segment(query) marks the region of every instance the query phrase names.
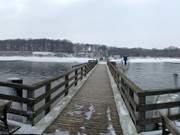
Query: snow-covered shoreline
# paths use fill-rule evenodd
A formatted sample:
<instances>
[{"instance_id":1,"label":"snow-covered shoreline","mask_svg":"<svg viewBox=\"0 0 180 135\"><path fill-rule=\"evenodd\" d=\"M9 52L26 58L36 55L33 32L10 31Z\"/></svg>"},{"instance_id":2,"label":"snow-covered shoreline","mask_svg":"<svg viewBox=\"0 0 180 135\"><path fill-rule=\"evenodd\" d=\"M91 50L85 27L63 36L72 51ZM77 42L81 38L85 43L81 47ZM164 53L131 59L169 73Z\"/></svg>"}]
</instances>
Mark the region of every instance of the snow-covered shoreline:
<instances>
[{"instance_id":1,"label":"snow-covered shoreline","mask_svg":"<svg viewBox=\"0 0 180 135\"><path fill-rule=\"evenodd\" d=\"M41 57L37 56L0 56L0 61L23 61L40 62L56 62L71 63L76 62L81 63L88 62L88 60L93 60L93 58L88 58L72 57L51 57L45 56ZM165 62L176 63L180 63L180 58L161 58L145 57L129 57L128 59L130 63L156 63ZM122 59L110 59L111 61L122 62Z\"/></svg>"},{"instance_id":2,"label":"snow-covered shoreline","mask_svg":"<svg viewBox=\"0 0 180 135\"><path fill-rule=\"evenodd\" d=\"M160 58L146 57L130 57L129 60L130 63L160 63L164 62L175 63L180 63L180 58ZM122 59L111 59L111 61L115 61L119 63L123 62L122 61Z\"/></svg>"},{"instance_id":3,"label":"snow-covered shoreline","mask_svg":"<svg viewBox=\"0 0 180 135\"><path fill-rule=\"evenodd\" d=\"M61 62L66 63L64 62L70 63L77 62L81 63L88 62L88 60L92 60L94 58L86 58L70 57L46 57L30 56L0 56L0 61L24 61L39 62Z\"/></svg>"}]
</instances>

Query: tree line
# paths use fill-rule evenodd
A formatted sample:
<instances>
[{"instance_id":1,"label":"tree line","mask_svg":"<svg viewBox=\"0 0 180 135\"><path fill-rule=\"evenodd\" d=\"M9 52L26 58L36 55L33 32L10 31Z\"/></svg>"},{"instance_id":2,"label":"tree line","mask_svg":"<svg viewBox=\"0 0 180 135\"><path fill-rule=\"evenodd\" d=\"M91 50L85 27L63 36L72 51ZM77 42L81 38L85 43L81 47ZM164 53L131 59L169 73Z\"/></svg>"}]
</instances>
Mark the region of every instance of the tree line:
<instances>
[{"instance_id":1,"label":"tree line","mask_svg":"<svg viewBox=\"0 0 180 135\"><path fill-rule=\"evenodd\" d=\"M92 44L72 43L70 40L65 40L67 39L61 40L41 39L13 39L9 40L0 40L0 51L39 51L57 52L68 53L72 53L80 51L84 51L86 52L91 51L95 53L97 53L101 52L101 54L110 56L117 55L122 56L141 57L139 56L144 57L150 56L151 57L180 57L180 48L179 48L172 46L162 49L151 49L137 48L133 48L113 47L109 47L105 45L93 44ZM89 47L91 48L89 51Z\"/></svg>"},{"instance_id":2,"label":"tree line","mask_svg":"<svg viewBox=\"0 0 180 135\"><path fill-rule=\"evenodd\" d=\"M71 41L67 40L58 40L42 39L27 39L29 40L21 39L16 39L12 40L1 40L0 43L0 51L43 51L58 52L69 53L73 53L73 43Z\"/></svg>"},{"instance_id":3,"label":"tree line","mask_svg":"<svg viewBox=\"0 0 180 135\"><path fill-rule=\"evenodd\" d=\"M136 48L124 48L110 47L108 50L109 55L118 55L123 56L127 55L125 56L138 57L149 57L147 56L152 57L180 57L180 48L175 47L171 46L163 49L152 49Z\"/></svg>"}]
</instances>

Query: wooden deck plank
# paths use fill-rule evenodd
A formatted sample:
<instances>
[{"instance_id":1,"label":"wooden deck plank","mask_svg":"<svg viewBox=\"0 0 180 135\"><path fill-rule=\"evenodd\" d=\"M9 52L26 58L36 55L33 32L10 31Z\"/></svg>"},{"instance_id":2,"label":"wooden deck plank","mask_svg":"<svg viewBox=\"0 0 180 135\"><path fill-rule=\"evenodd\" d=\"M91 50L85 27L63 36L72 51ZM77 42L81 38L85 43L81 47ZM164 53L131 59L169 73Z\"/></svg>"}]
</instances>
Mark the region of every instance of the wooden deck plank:
<instances>
[{"instance_id":1,"label":"wooden deck plank","mask_svg":"<svg viewBox=\"0 0 180 135\"><path fill-rule=\"evenodd\" d=\"M106 69L106 65L97 65L96 69L94 71L91 75L88 80L85 84L80 90L70 103L53 123L46 129L45 133L61 133L58 131L63 131L67 132L71 135L81 134L94 135L98 134L107 135L122 135L122 131L120 126L119 119L111 88L108 76Z\"/></svg>"}]
</instances>

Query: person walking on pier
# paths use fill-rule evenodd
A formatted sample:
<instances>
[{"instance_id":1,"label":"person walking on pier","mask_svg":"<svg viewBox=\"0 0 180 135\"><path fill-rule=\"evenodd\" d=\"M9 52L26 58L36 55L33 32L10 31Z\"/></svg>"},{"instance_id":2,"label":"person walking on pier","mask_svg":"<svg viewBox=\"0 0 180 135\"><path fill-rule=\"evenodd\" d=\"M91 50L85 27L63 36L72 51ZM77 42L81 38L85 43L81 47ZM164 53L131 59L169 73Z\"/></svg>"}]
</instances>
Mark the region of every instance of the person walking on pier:
<instances>
[{"instance_id":1,"label":"person walking on pier","mask_svg":"<svg viewBox=\"0 0 180 135\"><path fill-rule=\"evenodd\" d=\"M127 65L128 57L127 56L123 56L124 65Z\"/></svg>"}]
</instances>

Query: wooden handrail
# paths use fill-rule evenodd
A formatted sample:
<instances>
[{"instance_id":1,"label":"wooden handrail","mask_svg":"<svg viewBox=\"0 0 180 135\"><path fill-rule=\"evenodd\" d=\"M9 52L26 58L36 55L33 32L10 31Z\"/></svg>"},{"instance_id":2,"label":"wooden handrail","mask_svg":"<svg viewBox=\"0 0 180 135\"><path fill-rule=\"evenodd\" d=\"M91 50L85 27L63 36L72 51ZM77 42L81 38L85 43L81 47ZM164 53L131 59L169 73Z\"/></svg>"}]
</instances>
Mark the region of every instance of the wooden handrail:
<instances>
[{"instance_id":1,"label":"wooden handrail","mask_svg":"<svg viewBox=\"0 0 180 135\"><path fill-rule=\"evenodd\" d=\"M27 104L27 110L19 110L14 108L10 108L9 113L10 113L22 116L27 117L29 122L33 125L38 121L34 121L35 119L40 113L45 112L46 115L51 109L51 104L53 103L63 96L65 96L68 94L68 90L72 87L77 85L78 81L79 81L90 71L94 68L97 63L97 61L92 61L87 63L81 64L78 66L58 76L54 77L35 83L31 85L27 85L14 83L4 82L0 82L0 86L13 88L19 90L26 90L27 92L28 97L22 97L11 95L0 94L0 99L3 99L10 100L13 102L15 102ZM46 91L37 97L35 95L36 90L40 89L38 88L42 88ZM35 105L44 100L45 100L45 104L38 108L36 106L36 111L35 109ZM59 82L59 83L55 85L56 86L50 85L54 82ZM56 95L52 97L52 96L56 91ZM58 80L63 80L65 81L60 81Z\"/></svg>"},{"instance_id":2,"label":"wooden handrail","mask_svg":"<svg viewBox=\"0 0 180 135\"><path fill-rule=\"evenodd\" d=\"M81 66L70 70L70 71L64 73L58 76L47 79L39 82L35 83L31 86L33 89L37 89L43 86L48 83L50 83L54 81L58 80L62 78L68 74L72 73L73 72L74 72L79 69L83 66L84 66L88 63L85 63L85 65L81 65Z\"/></svg>"},{"instance_id":3,"label":"wooden handrail","mask_svg":"<svg viewBox=\"0 0 180 135\"><path fill-rule=\"evenodd\" d=\"M33 87L28 85L15 83L5 82L0 82L0 86L4 87L8 87L18 89L22 89L29 90L29 91L33 90Z\"/></svg>"},{"instance_id":4,"label":"wooden handrail","mask_svg":"<svg viewBox=\"0 0 180 135\"><path fill-rule=\"evenodd\" d=\"M72 66L72 68L75 68L81 66L85 64L89 64L87 63L80 63L82 64L77 64Z\"/></svg>"},{"instance_id":5,"label":"wooden handrail","mask_svg":"<svg viewBox=\"0 0 180 135\"><path fill-rule=\"evenodd\" d=\"M121 72L121 68L120 71L114 62L108 62L107 64L114 79L117 84L118 87L123 99L125 102L127 108L134 123L137 128L138 132L146 131L145 130L146 125L151 124L159 124L157 123L161 122L161 117L154 118L152 117L147 118L146 116L146 112L155 110L157 111L161 109L167 109L171 108L178 107L180 106L180 101L176 101L157 103L147 104L146 102L146 98L149 96L157 96L165 94L169 94L180 93L180 88L173 89L169 89L149 90L143 90L141 89L133 82ZM172 120L176 120L180 119L180 112L179 114L173 115L170 114L169 116Z\"/></svg>"},{"instance_id":6,"label":"wooden handrail","mask_svg":"<svg viewBox=\"0 0 180 135\"><path fill-rule=\"evenodd\" d=\"M170 88L168 89L162 89L148 90L143 90L143 92L140 92L137 94L147 96L160 95L167 94L180 93L180 88Z\"/></svg>"},{"instance_id":7,"label":"wooden handrail","mask_svg":"<svg viewBox=\"0 0 180 135\"><path fill-rule=\"evenodd\" d=\"M119 70L118 70L117 66L116 68L113 64L110 63L112 62L110 62L108 63L115 72L117 74L120 76L122 77L120 78L123 78L126 82L127 84L133 88L132 90L137 93L139 92L143 92L144 91L140 88L127 77Z\"/></svg>"},{"instance_id":8,"label":"wooden handrail","mask_svg":"<svg viewBox=\"0 0 180 135\"><path fill-rule=\"evenodd\" d=\"M180 135L180 130L178 130L176 126L173 122L174 121L171 121L168 117L163 115L160 113L162 121L162 135L168 135L170 133L173 135ZM165 130L168 129L168 131Z\"/></svg>"}]
</instances>

